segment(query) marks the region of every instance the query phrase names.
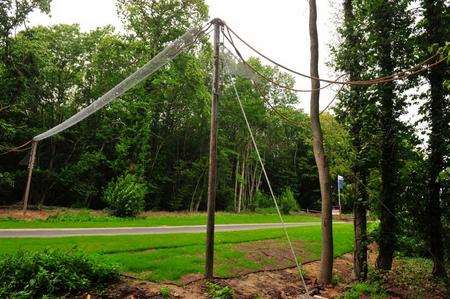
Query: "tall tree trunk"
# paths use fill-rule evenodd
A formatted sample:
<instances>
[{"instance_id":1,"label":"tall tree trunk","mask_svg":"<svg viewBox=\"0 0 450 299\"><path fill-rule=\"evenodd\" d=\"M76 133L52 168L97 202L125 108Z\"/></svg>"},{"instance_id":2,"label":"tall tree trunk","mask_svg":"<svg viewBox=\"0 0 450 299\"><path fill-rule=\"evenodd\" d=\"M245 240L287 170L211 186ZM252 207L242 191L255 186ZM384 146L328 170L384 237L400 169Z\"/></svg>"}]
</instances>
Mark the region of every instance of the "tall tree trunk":
<instances>
[{"instance_id":1,"label":"tall tree trunk","mask_svg":"<svg viewBox=\"0 0 450 299\"><path fill-rule=\"evenodd\" d=\"M353 206L355 243L354 246L354 265L353 270L355 278L360 281L366 280L368 271L367 256L367 215L366 207L368 200L368 196L365 184L361 183L366 181L366 172L361 170L364 166L361 165L364 158L362 151L361 128L361 124L358 117L359 114L363 113L363 106L359 97L361 87L355 86L351 86L350 95L351 99L350 104L351 129L352 143L356 153L355 161L352 167L353 177L354 175L355 192L356 198ZM344 22L349 31L347 38L347 43L356 47L360 44L360 40L357 35L354 28L355 24L353 9L352 0L344 0ZM356 55L351 59L355 60L349 66L349 79L352 81L360 80L360 64Z\"/></svg>"},{"instance_id":2,"label":"tall tree trunk","mask_svg":"<svg viewBox=\"0 0 450 299\"><path fill-rule=\"evenodd\" d=\"M396 238L395 231L396 227L395 210L395 200L398 192L397 179L398 171L397 167L398 161L396 144L397 142L397 129L395 111L395 107L394 82L377 85L381 106L381 115L380 119L381 125L381 177L380 214L380 236L378 241L379 249L379 253L376 264L379 269L386 270L390 270L392 265L394 250L396 243ZM392 18L388 1L384 1L374 12L376 21L375 29L378 33L379 40L376 47L378 58L378 62L381 72L381 76L385 76L393 73L394 69L395 63L392 57L391 30L390 26Z\"/></svg>"},{"instance_id":3,"label":"tall tree trunk","mask_svg":"<svg viewBox=\"0 0 450 299\"><path fill-rule=\"evenodd\" d=\"M331 283L333 263L333 246L332 223L332 206L330 194L330 181L327 161L323 144L323 138L319 116L320 80L311 79L311 85L312 89L310 103L310 113L313 142L313 149L316 163L318 170L322 204L322 246L320 272L320 283L327 284ZM319 51L317 28L317 9L315 0L309 0L310 7L309 14L310 54L311 52L310 69L310 73L312 77L319 77L318 67Z\"/></svg>"},{"instance_id":4,"label":"tall tree trunk","mask_svg":"<svg viewBox=\"0 0 450 299\"><path fill-rule=\"evenodd\" d=\"M429 247L434 264L433 271L433 275L437 277L446 277L446 272L444 262L444 254L442 232L440 197L441 184L438 179L438 175L444 168L444 157L446 154L446 143L443 137L443 133L448 131L448 120L445 115L446 101L446 94L444 88L444 71L445 65L442 64L430 70L427 76L431 87L430 109L429 113L430 117L430 125L431 129L429 143L429 167L428 198L426 206L427 231ZM445 10L445 5L443 0L439 1L433 0L424 0L426 27L427 47L436 44L443 46L446 40L444 34L446 30L442 14Z\"/></svg>"},{"instance_id":5,"label":"tall tree trunk","mask_svg":"<svg viewBox=\"0 0 450 299\"><path fill-rule=\"evenodd\" d=\"M242 204L242 200L244 189L245 170L246 154L246 149L245 147L242 157L242 166L241 170L242 172L240 178L239 192L238 199L237 213L239 213L241 212Z\"/></svg>"},{"instance_id":6,"label":"tall tree trunk","mask_svg":"<svg viewBox=\"0 0 450 299\"><path fill-rule=\"evenodd\" d=\"M238 185L239 170L240 156L238 155L236 159L236 163L234 175L235 177L234 195L234 211L237 211L237 203Z\"/></svg>"}]
</instances>

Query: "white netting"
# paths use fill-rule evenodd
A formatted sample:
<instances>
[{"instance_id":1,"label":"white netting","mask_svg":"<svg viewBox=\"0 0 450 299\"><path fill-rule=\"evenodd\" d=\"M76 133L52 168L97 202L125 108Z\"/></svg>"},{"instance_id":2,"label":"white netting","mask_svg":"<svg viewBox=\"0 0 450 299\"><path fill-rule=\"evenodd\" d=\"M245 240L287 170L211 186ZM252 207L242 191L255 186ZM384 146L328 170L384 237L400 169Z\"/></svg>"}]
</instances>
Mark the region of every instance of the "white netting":
<instances>
[{"instance_id":1,"label":"white netting","mask_svg":"<svg viewBox=\"0 0 450 299\"><path fill-rule=\"evenodd\" d=\"M66 120L58 125L41 134L38 135L33 138L34 141L39 141L47 138L65 130L83 120L126 92L140 82L159 69L178 55L186 47L194 43L199 36L204 32L201 28L195 28L188 31L176 40L171 43L146 64L121 82L88 106Z\"/></svg>"},{"instance_id":2,"label":"white netting","mask_svg":"<svg viewBox=\"0 0 450 299\"><path fill-rule=\"evenodd\" d=\"M223 62L228 68L230 73L234 76L239 76L250 80L256 82L261 80L261 78L251 69L245 64L243 63L232 54L229 50L222 46L221 51L222 49L221 58Z\"/></svg>"}]
</instances>

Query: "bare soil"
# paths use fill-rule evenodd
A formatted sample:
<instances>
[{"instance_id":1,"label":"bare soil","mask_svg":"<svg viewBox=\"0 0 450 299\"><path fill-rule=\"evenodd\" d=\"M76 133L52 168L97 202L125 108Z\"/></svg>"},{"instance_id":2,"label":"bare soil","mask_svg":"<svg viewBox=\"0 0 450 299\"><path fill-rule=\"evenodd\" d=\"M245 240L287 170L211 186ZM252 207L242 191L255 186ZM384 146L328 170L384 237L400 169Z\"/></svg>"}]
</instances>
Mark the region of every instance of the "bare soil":
<instances>
[{"instance_id":1,"label":"bare soil","mask_svg":"<svg viewBox=\"0 0 450 299\"><path fill-rule=\"evenodd\" d=\"M262 270L250 273L238 274L234 277L228 278L216 278L214 282L218 285L231 287L234 292L234 298L248 299L253 298L299 298L305 291L295 267L287 267L283 269L274 269L270 265L264 266ZM101 297L108 298L163 298L161 291L165 289L170 291L170 298L209 298L205 280L199 273L182 277L180 284L142 281L129 277L124 279L119 283L110 287L108 291ZM333 284L325 287L319 285L318 281L320 261L306 262L303 266L307 287L312 294L327 298L337 298L350 288L354 281L352 275L353 254L349 253L334 260L334 279ZM448 298L445 287L429 283L430 276L424 275L423 289L419 292L400 283L398 277L402 275L402 264L396 260L393 270L386 278L385 286L390 294L389 298ZM269 254L278 262L278 266L287 264L292 266L292 261L285 257L291 255L285 250L270 241L262 241L257 244L242 244L238 245L241 250L248 250L248 257L253 260L258 261L262 255ZM377 249L373 244L369 250L369 261L372 265L375 261ZM85 295L84 298L96 298L98 297ZM296 248L301 247L301 244L296 244ZM263 247L263 252L256 252Z\"/></svg>"}]
</instances>

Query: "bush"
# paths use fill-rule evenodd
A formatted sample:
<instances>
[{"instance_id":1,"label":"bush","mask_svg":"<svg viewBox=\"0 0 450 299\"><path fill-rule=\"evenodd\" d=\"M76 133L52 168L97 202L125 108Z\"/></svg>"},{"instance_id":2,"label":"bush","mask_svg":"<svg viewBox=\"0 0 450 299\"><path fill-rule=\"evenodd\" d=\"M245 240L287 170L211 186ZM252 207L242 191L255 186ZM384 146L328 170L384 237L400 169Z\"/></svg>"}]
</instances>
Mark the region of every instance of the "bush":
<instances>
[{"instance_id":1,"label":"bush","mask_svg":"<svg viewBox=\"0 0 450 299\"><path fill-rule=\"evenodd\" d=\"M283 192L279 200L280 209L283 215L284 214L289 214L292 210L298 211L299 209L298 203L296 201L294 197L293 193L289 187L283 191Z\"/></svg>"},{"instance_id":2,"label":"bush","mask_svg":"<svg viewBox=\"0 0 450 299\"><path fill-rule=\"evenodd\" d=\"M127 174L120 177L115 181L109 183L104 193L104 199L113 215L124 217L133 217L144 210L144 201L147 190L146 185L139 180L135 175Z\"/></svg>"},{"instance_id":3,"label":"bush","mask_svg":"<svg viewBox=\"0 0 450 299\"><path fill-rule=\"evenodd\" d=\"M0 262L0 298L38 298L48 296L65 296L69 294L75 295L86 291L99 290L106 287L110 283L117 281L119 278L119 273L117 269L109 265L103 264L78 252L63 252L59 250L49 250L40 252L18 252L14 254L2 256Z\"/></svg>"},{"instance_id":4,"label":"bush","mask_svg":"<svg viewBox=\"0 0 450 299\"><path fill-rule=\"evenodd\" d=\"M259 190L258 190L255 195L254 199L256 206L258 209L273 208L274 206L273 199L272 201L271 197L264 193Z\"/></svg>"}]
</instances>

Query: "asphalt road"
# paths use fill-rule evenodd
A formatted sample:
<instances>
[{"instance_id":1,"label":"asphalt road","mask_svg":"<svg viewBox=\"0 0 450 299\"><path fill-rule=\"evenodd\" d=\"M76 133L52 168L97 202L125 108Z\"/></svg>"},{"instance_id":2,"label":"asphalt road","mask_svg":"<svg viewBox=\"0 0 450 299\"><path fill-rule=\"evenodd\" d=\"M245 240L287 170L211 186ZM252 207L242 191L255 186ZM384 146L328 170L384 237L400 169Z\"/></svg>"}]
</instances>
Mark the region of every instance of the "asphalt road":
<instances>
[{"instance_id":1,"label":"asphalt road","mask_svg":"<svg viewBox=\"0 0 450 299\"><path fill-rule=\"evenodd\" d=\"M46 238L53 237L78 236L111 235L129 235L152 234L194 233L201 233L206 232L206 225L194 225L192 226L171 226L149 227L128 227L106 228L66 228L44 229L0 229L0 238L13 238L36 237ZM281 228L281 224L277 223L262 223L260 224L224 224L216 225L214 229L218 232L231 231L239 231L274 228ZM316 226L322 224L319 222L302 222L298 223L286 223L286 227ZM333 222L336 223L343 223L341 222Z\"/></svg>"}]
</instances>

